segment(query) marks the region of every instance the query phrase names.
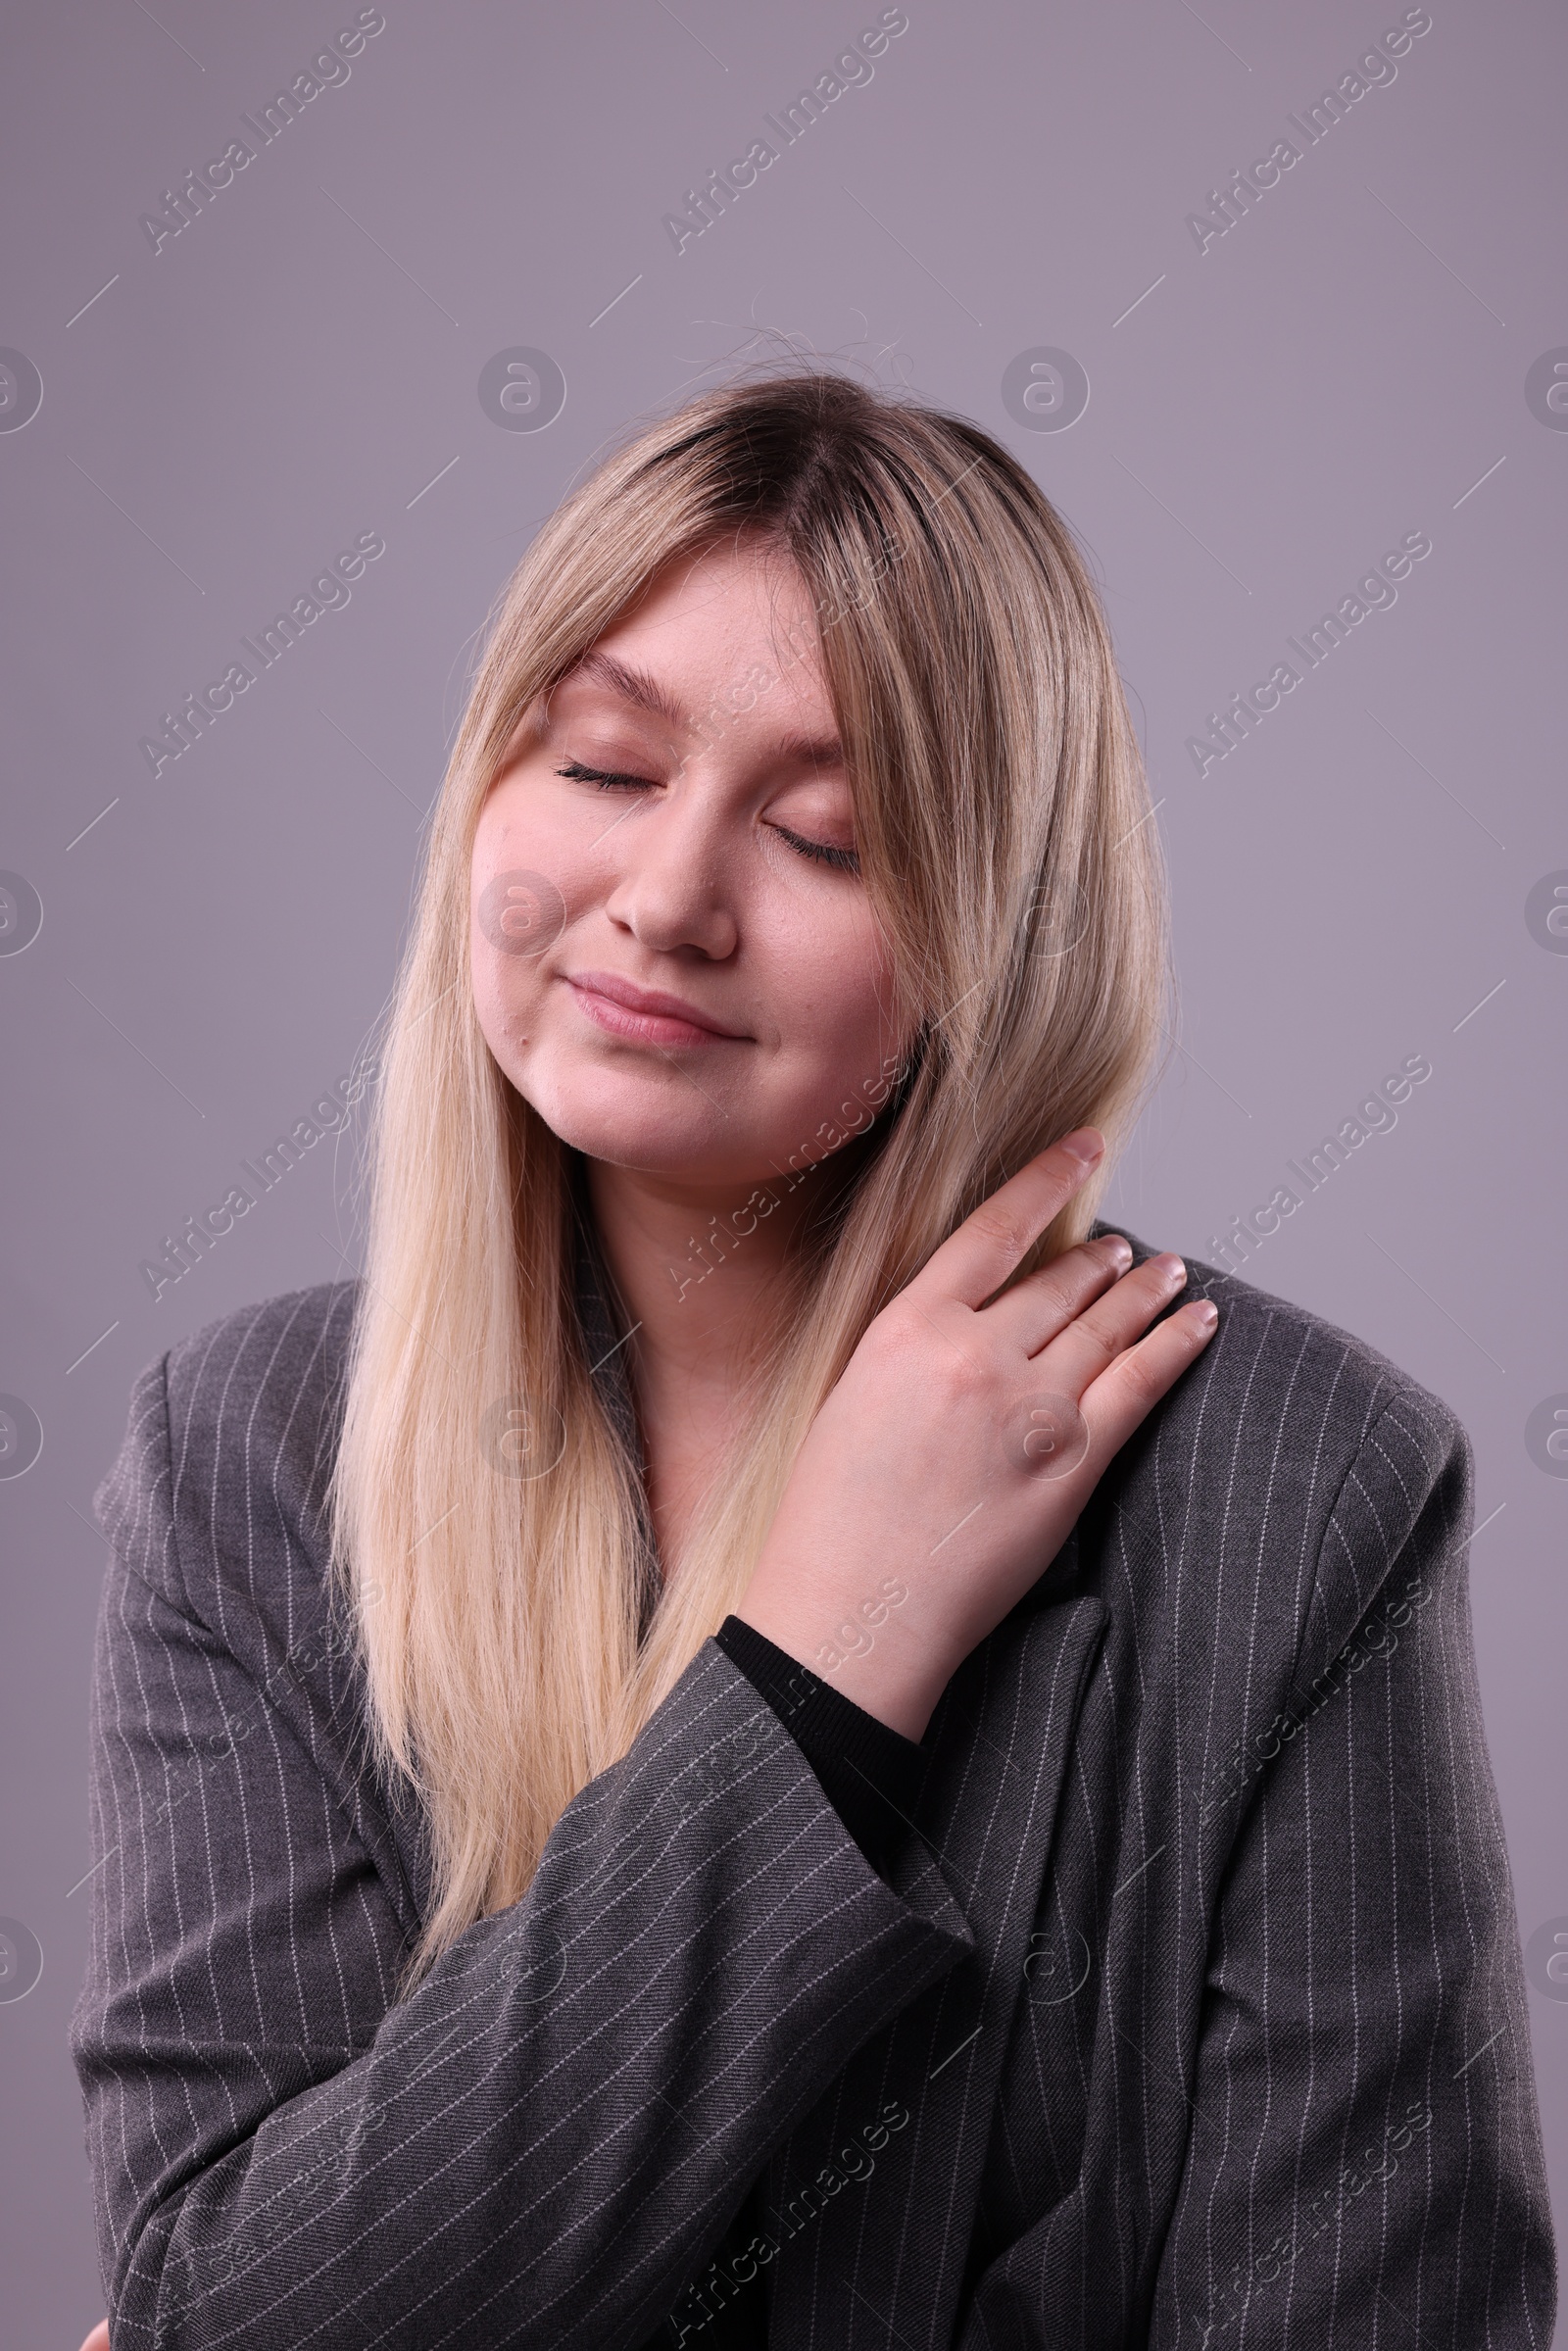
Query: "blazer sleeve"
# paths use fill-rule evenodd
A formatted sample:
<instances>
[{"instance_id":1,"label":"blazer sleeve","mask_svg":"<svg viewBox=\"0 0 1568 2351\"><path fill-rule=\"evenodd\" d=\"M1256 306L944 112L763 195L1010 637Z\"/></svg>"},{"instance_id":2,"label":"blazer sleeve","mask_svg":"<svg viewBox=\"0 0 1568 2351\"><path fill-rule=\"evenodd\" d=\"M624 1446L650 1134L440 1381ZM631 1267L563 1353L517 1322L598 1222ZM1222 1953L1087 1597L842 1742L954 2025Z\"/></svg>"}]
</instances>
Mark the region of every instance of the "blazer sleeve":
<instances>
[{"instance_id":1,"label":"blazer sleeve","mask_svg":"<svg viewBox=\"0 0 1568 2351\"><path fill-rule=\"evenodd\" d=\"M273 2351L280 2342L334 2351L641 2344L712 2250L751 2180L860 2044L975 1946L937 1872L912 1851L889 1884L870 1866L778 1717L712 1641L705 1644L625 1755L567 1805L522 1900L472 1925L405 2000L394 1995L409 1937L374 1845L317 1748L314 1720L240 1662L173 1521L167 1358L138 1382L109 1511L114 1548L98 1618L90 1699L90 1955L70 2036L84 2099L97 2230L115 2351Z\"/></svg>"},{"instance_id":2,"label":"blazer sleeve","mask_svg":"<svg viewBox=\"0 0 1568 2351\"><path fill-rule=\"evenodd\" d=\"M1554 2305L1553 2258L1510 1871L1482 1724L1468 1599L1472 1459L1464 1430L1436 1396L1401 1387L1372 1422L1326 1521L1313 1598L1289 1703L1255 1735L1231 1783L1238 1827L1214 1920L1192 2090L1187 2164L1158 2270L1149 2341L1162 2351L1251 2351L1251 2346L1443 2342L1458 2351L1547 2351Z\"/></svg>"}]
</instances>

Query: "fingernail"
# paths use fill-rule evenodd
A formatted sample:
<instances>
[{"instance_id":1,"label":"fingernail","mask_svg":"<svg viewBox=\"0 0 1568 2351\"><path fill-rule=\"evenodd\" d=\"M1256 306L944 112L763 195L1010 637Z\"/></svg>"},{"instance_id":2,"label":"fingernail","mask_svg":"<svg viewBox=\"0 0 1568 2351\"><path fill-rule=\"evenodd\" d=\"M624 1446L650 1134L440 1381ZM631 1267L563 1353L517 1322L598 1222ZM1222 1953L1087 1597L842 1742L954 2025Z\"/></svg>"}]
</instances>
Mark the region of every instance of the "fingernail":
<instances>
[{"instance_id":1,"label":"fingernail","mask_svg":"<svg viewBox=\"0 0 1568 2351\"><path fill-rule=\"evenodd\" d=\"M1093 1165L1103 1153L1104 1147L1102 1138L1099 1137L1094 1130L1083 1129L1062 1140L1060 1148L1071 1156L1086 1165Z\"/></svg>"},{"instance_id":2,"label":"fingernail","mask_svg":"<svg viewBox=\"0 0 1568 2351\"><path fill-rule=\"evenodd\" d=\"M1205 1328L1212 1328L1218 1321L1218 1310L1211 1300L1203 1299L1193 1302L1189 1310L1200 1325Z\"/></svg>"}]
</instances>

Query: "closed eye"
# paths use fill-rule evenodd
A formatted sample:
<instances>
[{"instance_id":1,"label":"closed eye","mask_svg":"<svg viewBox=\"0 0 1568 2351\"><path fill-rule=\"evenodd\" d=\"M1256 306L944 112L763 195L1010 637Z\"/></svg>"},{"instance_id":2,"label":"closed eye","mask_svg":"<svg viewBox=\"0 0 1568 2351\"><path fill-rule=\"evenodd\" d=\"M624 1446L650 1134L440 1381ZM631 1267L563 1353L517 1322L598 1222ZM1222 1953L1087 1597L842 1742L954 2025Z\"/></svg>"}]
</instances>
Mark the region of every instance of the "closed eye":
<instances>
[{"instance_id":1,"label":"closed eye","mask_svg":"<svg viewBox=\"0 0 1568 2351\"><path fill-rule=\"evenodd\" d=\"M620 771L601 770L574 759L568 759L555 771L564 779L596 783L601 789L650 790L657 788L652 780ZM799 854L838 869L859 871L858 852L811 842L775 822L775 828Z\"/></svg>"},{"instance_id":2,"label":"closed eye","mask_svg":"<svg viewBox=\"0 0 1568 2351\"><path fill-rule=\"evenodd\" d=\"M859 868L858 852L808 841L775 822L775 829L800 853L814 859L838 868L858 872Z\"/></svg>"},{"instance_id":3,"label":"closed eye","mask_svg":"<svg viewBox=\"0 0 1568 2351\"><path fill-rule=\"evenodd\" d=\"M617 771L607 771L589 767L576 760L568 760L555 772L569 780L592 781L604 788L626 787L641 789L654 789L654 784L649 779Z\"/></svg>"}]
</instances>

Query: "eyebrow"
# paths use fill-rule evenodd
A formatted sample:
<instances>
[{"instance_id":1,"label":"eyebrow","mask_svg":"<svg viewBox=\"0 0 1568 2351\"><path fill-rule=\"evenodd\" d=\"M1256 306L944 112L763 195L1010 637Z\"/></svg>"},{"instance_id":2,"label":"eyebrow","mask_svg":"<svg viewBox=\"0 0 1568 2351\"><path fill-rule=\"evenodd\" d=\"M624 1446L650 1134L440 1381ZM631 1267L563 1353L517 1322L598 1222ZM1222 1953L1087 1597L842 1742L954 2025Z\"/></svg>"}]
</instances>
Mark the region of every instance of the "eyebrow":
<instances>
[{"instance_id":1,"label":"eyebrow","mask_svg":"<svg viewBox=\"0 0 1568 2351\"><path fill-rule=\"evenodd\" d=\"M688 722L683 709L649 672L628 665L600 650L590 649L561 682L565 684L573 677L585 677L632 705L664 718L672 727L684 731Z\"/></svg>"},{"instance_id":2,"label":"eyebrow","mask_svg":"<svg viewBox=\"0 0 1568 2351\"><path fill-rule=\"evenodd\" d=\"M563 685L579 676L597 684L633 706L661 717L679 732L700 732L683 708L650 672L628 664L600 650L591 648L560 681ZM842 765L845 758L838 734L815 736L793 730L780 737L776 749L784 759L817 767Z\"/></svg>"}]
</instances>

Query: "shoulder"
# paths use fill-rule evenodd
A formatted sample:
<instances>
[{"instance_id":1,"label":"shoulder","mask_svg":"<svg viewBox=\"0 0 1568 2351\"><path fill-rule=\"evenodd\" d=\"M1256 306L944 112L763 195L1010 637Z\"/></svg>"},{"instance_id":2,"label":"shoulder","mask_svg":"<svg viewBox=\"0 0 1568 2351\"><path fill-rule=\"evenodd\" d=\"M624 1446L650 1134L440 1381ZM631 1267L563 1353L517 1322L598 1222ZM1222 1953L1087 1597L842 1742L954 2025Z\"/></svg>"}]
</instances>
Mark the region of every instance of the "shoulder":
<instances>
[{"instance_id":1,"label":"shoulder","mask_svg":"<svg viewBox=\"0 0 1568 2351\"><path fill-rule=\"evenodd\" d=\"M1463 1428L1449 1404L1366 1340L1309 1309L1199 1259L1190 1258L1188 1283L1172 1309L1189 1298L1209 1297L1219 1309L1220 1325L1204 1358L1216 1402L1241 1408L1237 1432L1257 1445L1272 1427L1280 1439L1303 1440L1310 1431L1332 1448L1361 1447L1375 1425L1387 1418L1424 1433L1425 1442L1441 1453L1465 1441Z\"/></svg>"},{"instance_id":2,"label":"shoulder","mask_svg":"<svg viewBox=\"0 0 1568 2351\"><path fill-rule=\"evenodd\" d=\"M1193 1257L1188 1282L1168 1312L1189 1298L1209 1297L1220 1310L1216 1335L1119 1455L1087 1512L1143 1566L1140 1588L1152 1605L1166 1606L1173 1594L1211 1630L1271 1627L1298 1653L1309 1631L1332 1644L1347 1641L1422 1519L1436 1514L1455 1541L1469 1507L1472 1448L1451 1406L1369 1343L1310 1310ZM1153 1252L1129 1232L1139 1259Z\"/></svg>"},{"instance_id":3,"label":"shoulder","mask_svg":"<svg viewBox=\"0 0 1568 2351\"><path fill-rule=\"evenodd\" d=\"M132 1387L125 1434L119 1455L93 1498L100 1528L125 1565L181 1611L205 1617L213 1576L245 1573L252 1583L284 1570L319 1569L324 1552L324 1504L342 1418L350 1341L361 1285L349 1280L298 1290L233 1311L181 1340L141 1371Z\"/></svg>"},{"instance_id":4,"label":"shoulder","mask_svg":"<svg viewBox=\"0 0 1568 2351\"><path fill-rule=\"evenodd\" d=\"M1309 1429L1322 1432L1326 1443L1360 1442L1376 1420L1397 1404L1402 1420L1424 1426L1442 1452L1466 1440L1462 1425L1448 1404L1369 1342L1309 1309L1196 1257L1188 1256L1188 1282L1165 1312L1173 1313L1189 1300L1209 1298L1220 1311L1216 1335L1171 1399L1195 1393L1234 1420L1237 1442L1252 1445L1265 1442L1271 1428L1283 1436L1282 1418L1298 1441ZM1094 1231L1121 1230L1140 1262L1156 1251L1127 1228L1101 1221Z\"/></svg>"}]
</instances>

